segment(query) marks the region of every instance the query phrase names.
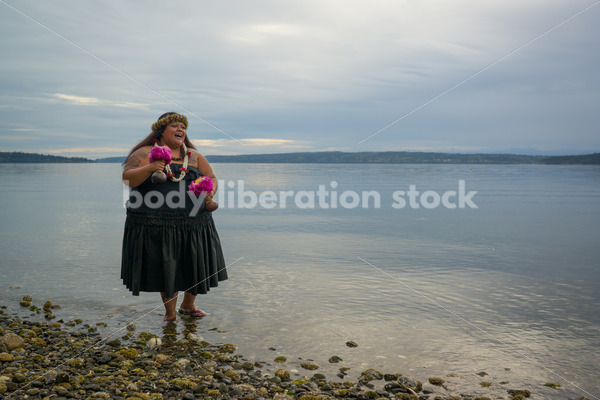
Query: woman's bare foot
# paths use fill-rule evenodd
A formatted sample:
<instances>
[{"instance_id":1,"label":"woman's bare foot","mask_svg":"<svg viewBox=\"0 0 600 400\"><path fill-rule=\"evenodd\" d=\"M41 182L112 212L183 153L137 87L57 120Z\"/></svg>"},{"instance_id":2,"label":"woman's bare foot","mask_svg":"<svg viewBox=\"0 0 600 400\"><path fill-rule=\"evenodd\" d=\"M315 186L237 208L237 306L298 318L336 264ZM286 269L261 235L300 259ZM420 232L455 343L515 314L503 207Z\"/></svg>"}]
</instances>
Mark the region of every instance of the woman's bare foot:
<instances>
[{"instance_id":1,"label":"woman's bare foot","mask_svg":"<svg viewBox=\"0 0 600 400\"><path fill-rule=\"evenodd\" d=\"M177 315L176 306L178 295L176 291L172 297L166 297L165 293L161 292L161 296L165 309L165 316L163 320L164 323L168 323L174 321Z\"/></svg>"},{"instance_id":2,"label":"woman's bare foot","mask_svg":"<svg viewBox=\"0 0 600 400\"><path fill-rule=\"evenodd\" d=\"M200 318L207 315L203 310L197 309L194 306L190 309L182 307L180 307L179 312L179 314L192 317L195 318Z\"/></svg>"},{"instance_id":3,"label":"woman's bare foot","mask_svg":"<svg viewBox=\"0 0 600 400\"><path fill-rule=\"evenodd\" d=\"M196 318L200 318L207 315L204 311L196 308L194 302L195 304L196 295L192 295L189 291L184 293L184 298L180 306L179 310L179 314L188 316Z\"/></svg>"},{"instance_id":4,"label":"woman's bare foot","mask_svg":"<svg viewBox=\"0 0 600 400\"><path fill-rule=\"evenodd\" d=\"M165 317L163 319L163 323L168 323L172 322L176 320L176 314L172 315L165 315Z\"/></svg>"}]
</instances>

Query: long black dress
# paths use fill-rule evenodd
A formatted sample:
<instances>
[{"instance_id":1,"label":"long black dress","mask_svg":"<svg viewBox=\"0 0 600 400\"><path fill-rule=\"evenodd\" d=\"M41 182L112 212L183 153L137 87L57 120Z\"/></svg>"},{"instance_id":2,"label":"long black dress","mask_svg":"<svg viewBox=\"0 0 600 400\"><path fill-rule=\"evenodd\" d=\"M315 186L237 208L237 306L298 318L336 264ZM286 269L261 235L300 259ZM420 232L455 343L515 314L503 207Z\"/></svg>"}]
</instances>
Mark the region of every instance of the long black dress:
<instances>
[{"instance_id":1,"label":"long black dress","mask_svg":"<svg viewBox=\"0 0 600 400\"><path fill-rule=\"evenodd\" d=\"M181 182L174 182L168 179L165 184L153 184L149 178L130 192L123 238L121 276L123 282L133 295L139 295L139 291L148 292L164 292L170 299L177 291L187 291L194 295L206 293L219 282L227 279L226 266L219 237L211 213L205 210L203 202L191 198L187 186L194 180L203 175L195 167L188 167L189 171ZM171 168L175 176L179 176L181 165L171 164Z\"/></svg>"}]
</instances>

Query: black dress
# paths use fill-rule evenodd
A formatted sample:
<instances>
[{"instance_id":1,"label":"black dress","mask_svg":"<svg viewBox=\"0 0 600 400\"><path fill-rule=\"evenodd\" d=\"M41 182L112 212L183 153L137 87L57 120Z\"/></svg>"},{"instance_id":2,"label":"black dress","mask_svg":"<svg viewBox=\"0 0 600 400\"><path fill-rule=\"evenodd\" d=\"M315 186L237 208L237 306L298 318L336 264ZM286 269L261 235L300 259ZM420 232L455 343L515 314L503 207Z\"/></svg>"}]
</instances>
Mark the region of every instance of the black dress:
<instances>
[{"instance_id":1,"label":"black dress","mask_svg":"<svg viewBox=\"0 0 600 400\"><path fill-rule=\"evenodd\" d=\"M219 282L227 279L226 266L219 237L211 213L205 210L203 202L194 196L187 188L190 183L202 175L199 170L193 167L188 167L189 171L181 182L174 182L168 179L165 184L153 184L149 178L136 188L131 189L123 238L121 274L122 281L134 296L142 292L164 292L170 299L177 291L187 291L194 295L206 293ZM179 176L181 165L171 164L171 168L175 176Z\"/></svg>"}]
</instances>

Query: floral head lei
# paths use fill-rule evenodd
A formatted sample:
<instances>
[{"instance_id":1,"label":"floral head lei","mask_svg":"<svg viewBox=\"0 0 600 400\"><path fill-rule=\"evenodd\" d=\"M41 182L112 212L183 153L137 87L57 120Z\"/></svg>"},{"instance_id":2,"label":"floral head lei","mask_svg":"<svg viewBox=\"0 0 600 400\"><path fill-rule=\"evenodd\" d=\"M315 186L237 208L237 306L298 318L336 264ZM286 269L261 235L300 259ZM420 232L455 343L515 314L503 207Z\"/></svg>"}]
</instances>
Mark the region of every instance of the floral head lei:
<instances>
[{"instance_id":1,"label":"floral head lei","mask_svg":"<svg viewBox=\"0 0 600 400\"><path fill-rule=\"evenodd\" d=\"M155 132L162 127L166 126L175 121L184 123L185 129L189 128L188 127L188 122L187 117L181 114L171 114L157 120L152 126L152 131Z\"/></svg>"}]
</instances>

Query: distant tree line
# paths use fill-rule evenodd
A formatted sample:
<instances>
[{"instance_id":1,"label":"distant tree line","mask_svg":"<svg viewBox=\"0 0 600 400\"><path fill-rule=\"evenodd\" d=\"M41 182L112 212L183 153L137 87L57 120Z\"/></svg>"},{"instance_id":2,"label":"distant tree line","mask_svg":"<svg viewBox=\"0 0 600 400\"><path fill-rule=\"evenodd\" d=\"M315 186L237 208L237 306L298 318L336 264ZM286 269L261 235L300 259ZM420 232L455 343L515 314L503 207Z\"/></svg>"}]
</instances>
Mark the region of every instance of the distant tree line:
<instances>
[{"instance_id":1,"label":"distant tree line","mask_svg":"<svg viewBox=\"0 0 600 400\"><path fill-rule=\"evenodd\" d=\"M547 157L541 160L541 164L564 165L572 164L587 165L600 165L600 153L595 153L591 154L582 155L564 156L557 156Z\"/></svg>"},{"instance_id":2,"label":"distant tree line","mask_svg":"<svg viewBox=\"0 0 600 400\"><path fill-rule=\"evenodd\" d=\"M563 165L571 164L586 165L600 165L600 153L569 156L539 156L508 154L467 154L420 152L360 152L356 153L344 152L309 152L241 155L217 155L205 157L211 162L234 163L298 163L357 164L364 163L397 164L540 164ZM122 163L126 157L112 157L95 160L79 157L68 157L19 152L0 152L0 163Z\"/></svg>"},{"instance_id":3,"label":"distant tree line","mask_svg":"<svg viewBox=\"0 0 600 400\"><path fill-rule=\"evenodd\" d=\"M98 159L97 158L96 162L101 163L121 163L125 161L126 157L124 156L119 156L115 157L110 157Z\"/></svg>"},{"instance_id":4,"label":"distant tree line","mask_svg":"<svg viewBox=\"0 0 600 400\"><path fill-rule=\"evenodd\" d=\"M399 164L600 164L600 153L578 156L541 156L506 154L465 154L421 152L363 152L357 153L335 152L307 152L303 153L290 153L217 156L206 156L210 162L238 163L374 163Z\"/></svg>"},{"instance_id":5,"label":"distant tree line","mask_svg":"<svg viewBox=\"0 0 600 400\"><path fill-rule=\"evenodd\" d=\"M57 156L33 153L17 152L0 152L0 163L94 163L95 161L90 159L79 157L69 157Z\"/></svg>"}]
</instances>

